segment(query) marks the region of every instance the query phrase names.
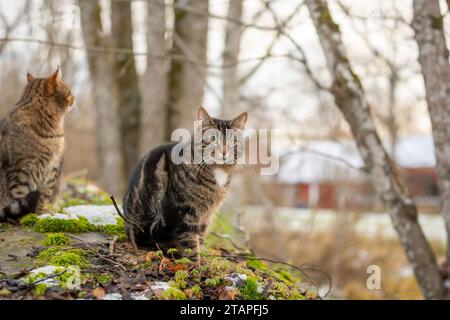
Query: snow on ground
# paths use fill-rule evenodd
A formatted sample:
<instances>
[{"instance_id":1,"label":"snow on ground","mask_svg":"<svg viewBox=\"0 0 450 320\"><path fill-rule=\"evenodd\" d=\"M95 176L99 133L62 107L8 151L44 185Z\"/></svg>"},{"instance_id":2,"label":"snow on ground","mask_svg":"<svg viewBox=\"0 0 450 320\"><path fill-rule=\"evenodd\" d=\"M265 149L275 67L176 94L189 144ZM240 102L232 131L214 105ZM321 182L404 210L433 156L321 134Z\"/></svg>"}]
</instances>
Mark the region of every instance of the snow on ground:
<instances>
[{"instance_id":1,"label":"snow on ground","mask_svg":"<svg viewBox=\"0 0 450 320\"><path fill-rule=\"evenodd\" d=\"M37 217L41 219L49 217L56 219L74 219L78 217L84 217L91 223L95 225L101 225L116 224L118 216L117 212L114 206L110 205L79 205L77 206L68 207L63 209L64 213L60 213L44 214Z\"/></svg>"},{"instance_id":2,"label":"snow on ground","mask_svg":"<svg viewBox=\"0 0 450 320\"><path fill-rule=\"evenodd\" d=\"M105 295L102 300L123 300L123 298L122 294L118 293L109 293ZM149 300L149 298L145 295L145 291L144 293L132 293L131 295L131 299L134 300Z\"/></svg>"},{"instance_id":3,"label":"snow on ground","mask_svg":"<svg viewBox=\"0 0 450 320\"><path fill-rule=\"evenodd\" d=\"M45 276L49 276L55 274L59 271L65 269L62 267L60 267L48 265L46 266L41 267L33 269L29 272L28 277L33 277L38 275L42 275L42 278L45 278ZM48 286L56 286L61 282L53 278L49 278L40 282L42 284L44 284Z\"/></svg>"},{"instance_id":4,"label":"snow on ground","mask_svg":"<svg viewBox=\"0 0 450 320\"><path fill-rule=\"evenodd\" d=\"M275 217L274 221L278 224L279 228L290 230L297 230L305 232L326 232L336 226L338 214L343 214L330 210L321 209L315 210L284 207L280 207L270 213ZM389 215L386 213L363 213L356 216L357 218L353 220L354 215L349 216L349 221L358 233L370 237L380 236L382 237L396 239L397 235L392 225ZM427 238L445 243L446 239L445 225L443 219L440 215L432 214L419 214L419 222ZM264 208L256 206L249 206L245 215L244 224L249 230L256 230L263 227L268 219L261 218L264 214Z\"/></svg>"}]
</instances>

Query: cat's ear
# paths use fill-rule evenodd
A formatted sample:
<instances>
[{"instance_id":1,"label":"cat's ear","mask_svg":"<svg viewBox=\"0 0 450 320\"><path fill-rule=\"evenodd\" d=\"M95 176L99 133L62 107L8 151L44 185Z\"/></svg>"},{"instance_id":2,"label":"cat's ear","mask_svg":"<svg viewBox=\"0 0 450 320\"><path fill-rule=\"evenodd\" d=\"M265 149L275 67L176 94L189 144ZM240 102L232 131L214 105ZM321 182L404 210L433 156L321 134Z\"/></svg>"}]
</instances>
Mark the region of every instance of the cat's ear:
<instances>
[{"instance_id":1,"label":"cat's ear","mask_svg":"<svg viewBox=\"0 0 450 320\"><path fill-rule=\"evenodd\" d=\"M231 121L231 128L236 129L243 130L246 124L248 117L248 113L246 112L244 112L232 120Z\"/></svg>"},{"instance_id":2,"label":"cat's ear","mask_svg":"<svg viewBox=\"0 0 450 320\"><path fill-rule=\"evenodd\" d=\"M31 82L36 78L28 72L27 73L27 81L29 82Z\"/></svg>"},{"instance_id":3,"label":"cat's ear","mask_svg":"<svg viewBox=\"0 0 450 320\"><path fill-rule=\"evenodd\" d=\"M56 85L62 78L62 71L60 67L58 66L57 70L50 76L51 81L53 81Z\"/></svg>"},{"instance_id":4,"label":"cat's ear","mask_svg":"<svg viewBox=\"0 0 450 320\"><path fill-rule=\"evenodd\" d=\"M203 125L208 124L212 124L213 122L210 116L206 110L202 107L201 106L197 109L197 113L196 120L198 121L202 121L202 123Z\"/></svg>"},{"instance_id":5,"label":"cat's ear","mask_svg":"<svg viewBox=\"0 0 450 320\"><path fill-rule=\"evenodd\" d=\"M55 91L58 85L58 83L61 79L62 77L62 73L60 67L58 66L57 70L51 75L46 79L46 84L45 88L47 95L52 95Z\"/></svg>"}]
</instances>

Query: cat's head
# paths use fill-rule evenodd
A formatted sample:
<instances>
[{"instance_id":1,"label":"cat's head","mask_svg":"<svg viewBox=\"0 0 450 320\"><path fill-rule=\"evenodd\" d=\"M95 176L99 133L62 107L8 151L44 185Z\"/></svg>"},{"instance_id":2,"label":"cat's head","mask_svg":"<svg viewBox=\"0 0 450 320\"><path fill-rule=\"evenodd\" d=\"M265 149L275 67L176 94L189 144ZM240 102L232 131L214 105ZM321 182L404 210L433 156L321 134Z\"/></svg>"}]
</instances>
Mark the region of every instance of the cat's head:
<instances>
[{"instance_id":1,"label":"cat's head","mask_svg":"<svg viewBox=\"0 0 450 320\"><path fill-rule=\"evenodd\" d=\"M46 108L50 108L50 112L63 115L68 112L73 105L76 98L72 95L70 87L62 79L62 71L58 66L58 69L48 77L40 78L35 77L29 73L27 73L27 85L23 94L30 97L33 96L40 96L48 99L48 103L46 104Z\"/></svg>"},{"instance_id":2,"label":"cat's head","mask_svg":"<svg viewBox=\"0 0 450 320\"><path fill-rule=\"evenodd\" d=\"M209 156L221 159L225 162L224 165L233 165L237 163L238 157L242 156L244 149L243 131L247 121L248 115L246 111L233 119L229 120L218 119L210 116L206 110L202 107L198 107L196 120L201 121L202 127L202 148L204 156L209 157Z\"/></svg>"}]
</instances>

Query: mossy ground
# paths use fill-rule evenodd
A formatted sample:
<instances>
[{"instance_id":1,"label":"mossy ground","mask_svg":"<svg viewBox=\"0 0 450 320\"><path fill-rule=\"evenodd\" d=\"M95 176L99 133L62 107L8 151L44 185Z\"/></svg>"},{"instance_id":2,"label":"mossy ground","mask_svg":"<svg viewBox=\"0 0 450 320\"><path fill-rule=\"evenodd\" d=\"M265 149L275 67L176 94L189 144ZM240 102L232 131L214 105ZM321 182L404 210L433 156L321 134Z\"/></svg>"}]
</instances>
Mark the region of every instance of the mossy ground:
<instances>
[{"instance_id":1,"label":"mossy ground","mask_svg":"<svg viewBox=\"0 0 450 320\"><path fill-rule=\"evenodd\" d=\"M80 298L89 299L102 299L107 293L120 293L123 298L131 297L136 294L141 294L150 299L246 299L250 300L269 299L314 299L318 296L313 288L304 285L305 281L300 273L276 264L272 265L250 255L248 250L238 251L225 239L211 235L207 237L205 246L202 250L200 262L194 262L187 258L180 258L175 249L164 251L135 251L127 241L122 218L116 225L99 226L91 224L84 218L60 220L51 218L38 219L34 214L24 217L16 228L30 228L37 232L45 234L46 238L37 242L33 255L33 265L17 278L17 287L0 284L0 292L3 299L8 298L51 299L55 298L70 299ZM67 204L80 204L79 199L85 204L99 203L107 204L104 193L76 198L80 195L73 186L72 198L65 194L62 208ZM95 232L104 234L110 237L109 243L87 243L75 235L83 232ZM224 215L219 215L212 229L217 234L227 234L233 237L233 230ZM25 275L30 269L45 266L56 266L54 274ZM73 278L73 270L79 270L77 286L69 285ZM47 276L58 283L50 287L44 280ZM114 235L119 241L112 247L111 242ZM164 289L158 288L160 283L164 283Z\"/></svg>"}]
</instances>

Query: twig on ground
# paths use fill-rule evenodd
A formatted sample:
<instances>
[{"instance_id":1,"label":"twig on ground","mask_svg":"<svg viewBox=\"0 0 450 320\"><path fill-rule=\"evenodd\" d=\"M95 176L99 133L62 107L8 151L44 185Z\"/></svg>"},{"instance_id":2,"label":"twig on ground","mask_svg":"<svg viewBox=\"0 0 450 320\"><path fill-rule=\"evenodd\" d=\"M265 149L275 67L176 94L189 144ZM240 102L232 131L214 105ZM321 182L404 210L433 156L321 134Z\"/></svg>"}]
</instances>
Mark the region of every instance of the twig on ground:
<instances>
[{"instance_id":1,"label":"twig on ground","mask_svg":"<svg viewBox=\"0 0 450 320\"><path fill-rule=\"evenodd\" d=\"M128 270L127 268L120 263L111 259L107 257L101 253L95 248L90 244L84 240L80 238L76 237L72 235L67 234L67 236L78 241L80 241L86 244L90 250L91 250L99 257L104 260L109 262L125 271Z\"/></svg>"},{"instance_id":2,"label":"twig on ground","mask_svg":"<svg viewBox=\"0 0 450 320\"><path fill-rule=\"evenodd\" d=\"M135 226L142 232L144 232L143 228L134 221L130 219L125 217L121 212L113 195L110 195L110 198L118 214L124 221L129 223Z\"/></svg>"},{"instance_id":3,"label":"twig on ground","mask_svg":"<svg viewBox=\"0 0 450 320\"><path fill-rule=\"evenodd\" d=\"M212 232L208 233L218 238L226 240L235 248L241 251L245 251L248 250L240 246L235 242L233 241L231 236L227 234L219 234L215 232L211 231Z\"/></svg>"},{"instance_id":4,"label":"twig on ground","mask_svg":"<svg viewBox=\"0 0 450 320\"><path fill-rule=\"evenodd\" d=\"M118 235L115 235L112 240L109 246L109 253L112 257L113 254L114 256L115 246L119 238Z\"/></svg>"},{"instance_id":5,"label":"twig on ground","mask_svg":"<svg viewBox=\"0 0 450 320\"><path fill-rule=\"evenodd\" d=\"M36 285L49 279L55 278L65 273L68 270L64 270L64 271L54 274L49 275L41 279L37 280L30 284L28 284L32 287L36 286Z\"/></svg>"}]
</instances>

